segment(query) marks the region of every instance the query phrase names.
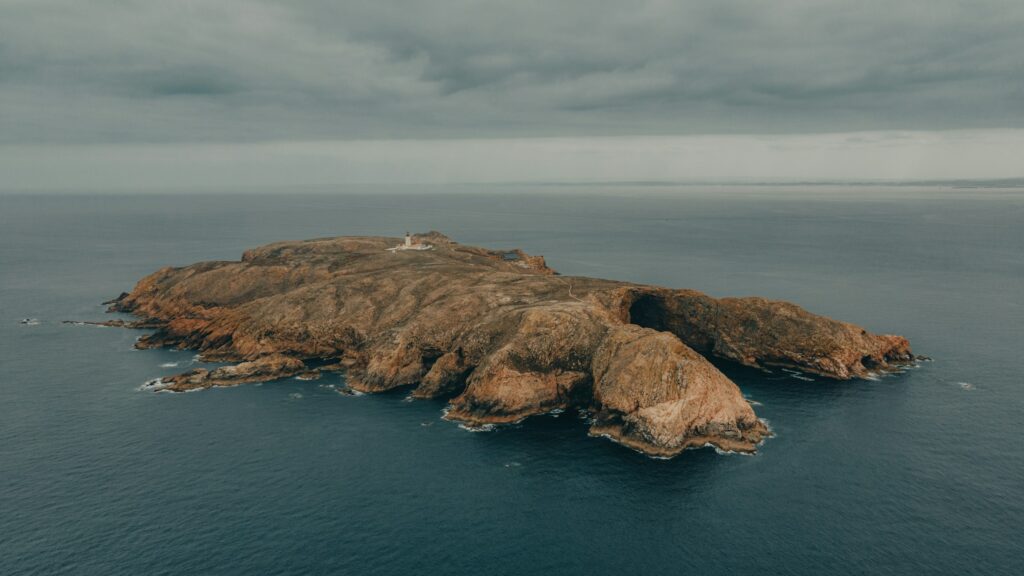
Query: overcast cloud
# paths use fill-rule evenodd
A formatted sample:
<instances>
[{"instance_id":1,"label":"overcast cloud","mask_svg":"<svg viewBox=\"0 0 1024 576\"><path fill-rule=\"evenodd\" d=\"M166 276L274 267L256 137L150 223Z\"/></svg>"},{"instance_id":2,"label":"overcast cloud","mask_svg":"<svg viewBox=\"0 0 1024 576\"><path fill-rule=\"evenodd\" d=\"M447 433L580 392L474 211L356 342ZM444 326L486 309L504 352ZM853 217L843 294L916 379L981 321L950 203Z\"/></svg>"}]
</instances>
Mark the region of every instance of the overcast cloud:
<instances>
[{"instance_id":1,"label":"overcast cloud","mask_svg":"<svg viewBox=\"0 0 1024 576\"><path fill-rule=\"evenodd\" d=\"M696 0L672 1L523 0L496 2L445 0L414 2L371 0L250 1L0 0L0 146L237 143L394 139L468 139L725 134L794 134L892 130L1024 129L1024 3L1019 0L867 0L836 2L821 0Z\"/></svg>"}]
</instances>

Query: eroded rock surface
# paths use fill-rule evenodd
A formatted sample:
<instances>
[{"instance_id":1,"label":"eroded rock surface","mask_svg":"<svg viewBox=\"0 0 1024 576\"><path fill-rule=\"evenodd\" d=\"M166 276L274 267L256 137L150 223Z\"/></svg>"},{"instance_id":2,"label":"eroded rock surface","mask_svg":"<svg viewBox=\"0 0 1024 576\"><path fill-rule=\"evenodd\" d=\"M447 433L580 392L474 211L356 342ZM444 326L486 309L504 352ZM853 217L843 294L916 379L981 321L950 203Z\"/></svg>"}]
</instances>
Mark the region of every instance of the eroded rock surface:
<instances>
[{"instance_id":1,"label":"eroded rock surface","mask_svg":"<svg viewBox=\"0 0 1024 576\"><path fill-rule=\"evenodd\" d=\"M182 392L211 387L223 387L278 379L289 376L308 373L305 363L297 358L280 354L273 354L229 366L224 366L211 370L199 368L168 378L162 378L157 389Z\"/></svg>"},{"instance_id":2,"label":"eroded rock surface","mask_svg":"<svg viewBox=\"0 0 1024 576\"><path fill-rule=\"evenodd\" d=\"M911 359L908 342L901 337L872 335L859 327L812 314L792 304L756 298L715 299L698 292L555 274L540 257L517 251L496 251L460 245L437 233L417 236L434 249L387 252L399 238L347 237L276 243L244 252L241 261L205 262L179 268L164 268L142 279L133 290L112 302L111 309L140 316L139 326L157 326L157 332L139 339L138 348L169 346L199 350L206 359L240 362L237 366L193 371L163 381L170 390L182 390L266 380L306 373L307 363L325 361L346 366L349 386L361 392L378 392L411 385L415 398L450 398L449 418L476 424L511 422L557 409L580 408L593 412L592 434L605 436L649 454L669 457L689 447L709 444L728 450L751 452L768 433L736 386L702 355L712 355L756 367L782 365L841 380L856 377Z\"/></svg>"}]
</instances>

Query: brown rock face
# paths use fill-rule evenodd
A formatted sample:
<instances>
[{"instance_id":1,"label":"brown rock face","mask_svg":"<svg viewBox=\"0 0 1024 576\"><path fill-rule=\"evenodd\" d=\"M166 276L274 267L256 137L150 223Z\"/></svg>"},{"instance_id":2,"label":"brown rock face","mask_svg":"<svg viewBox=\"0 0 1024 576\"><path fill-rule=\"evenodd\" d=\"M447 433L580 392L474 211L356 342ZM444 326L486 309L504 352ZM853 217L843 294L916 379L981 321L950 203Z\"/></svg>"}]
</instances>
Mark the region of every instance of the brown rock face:
<instances>
[{"instance_id":1,"label":"brown rock face","mask_svg":"<svg viewBox=\"0 0 1024 576\"><path fill-rule=\"evenodd\" d=\"M793 304L754 297L716 299L692 290L646 289L628 290L622 304L629 307L625 314L635 323L674 333L695 350L757 368L772 366L789 367L836 379L847 379L866 376L872 370L885 370L892 361L903 362L913 360L907 339L899 336L880 336L869 333L861 327L812 314Z\"/></svg>"},{"instance_id":2,"label":"brown rock face","mask_svg":"<svg viewBox=\"0 0 1024 576\"><path fill-rule=\"evenodd\" d=\"M180 392L213 387L223 387L277 379L306 372L306 364L299 359L279 354L273 354L253 360L240 363L236 365L220 367L213 370L195 369L160 381L152 387L162 390Z\"/></svg>"},{"instance_id":3,"label":"brown rock face","mask_svg":"<svg viewBox=\"0 0 1024 576\"><path fill-rule=\"evenodd\" d=\"M167 346L198 349L206 358L242 362L236 366L194 371L161 381L161 388L179 391L260 381L306 373L306 362L324 360L347 366L349 386L368 393L412 385L415 398L451 398L448 418L476 424L511 422L557 409L583 408L596 416L591 431L652 455L672 456L689 447L710 444L726 450L752 452L768 432L734 384L700 354L709 354L756 367L788 366L844 380L911 359L908 342L899 336L875 336L856 326L810 314L795 305L756 298L715 299L700 293L586 278L557 276L538 255L462 246L435 232L416 239L434 246L429 250L386 250L400 243L398 238L348 237L277 243L246 251L239 262L207 262L181 268L164 268L141 280L131 293L120 296L110 308L142 317L140 325L159 329L138 342L140 348Z\"/></svg>"}]
</instances>

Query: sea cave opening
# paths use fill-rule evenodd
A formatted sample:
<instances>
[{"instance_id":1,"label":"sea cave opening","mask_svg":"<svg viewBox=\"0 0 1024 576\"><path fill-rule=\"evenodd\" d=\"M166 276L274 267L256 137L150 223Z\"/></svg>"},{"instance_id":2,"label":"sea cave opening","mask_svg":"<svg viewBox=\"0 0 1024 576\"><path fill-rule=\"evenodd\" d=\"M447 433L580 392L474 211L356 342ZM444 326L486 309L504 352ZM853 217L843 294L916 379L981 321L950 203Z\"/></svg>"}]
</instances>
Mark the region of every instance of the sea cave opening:
<instances>
[{"instance_id":1,"label":"sea cave opening","mask_svg":"<svg viewBox=\"0 0 1024 576\"><path fill-rule=\"evenodd\" d=\"M642 327L663 331L669 330L666 323L666 308L663 298L650 294L639 294L632 302L629 307L628 314L628 322Z\"/></svg>"}]
</instances>

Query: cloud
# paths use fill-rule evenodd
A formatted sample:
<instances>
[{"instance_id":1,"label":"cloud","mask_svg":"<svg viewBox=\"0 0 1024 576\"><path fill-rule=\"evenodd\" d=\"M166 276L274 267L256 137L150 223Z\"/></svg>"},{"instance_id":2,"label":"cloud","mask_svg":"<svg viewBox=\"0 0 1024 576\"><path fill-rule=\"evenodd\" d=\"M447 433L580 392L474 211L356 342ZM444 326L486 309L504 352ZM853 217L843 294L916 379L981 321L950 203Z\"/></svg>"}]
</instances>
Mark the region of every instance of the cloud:
<instances>
[{"instance_id":1,"label":"cloud","mask_svg":"<svg viewBox=\"0 0 1024 576\"><path fill-rule=\"evenodd\" d=\"M310 186L325 190L352 190L354 184L436 184L554 182L706 182L885 181L1019 178L1020 150L1024 149L1024 129L941 132L881 132L798 135L723 135L489 139L309 141L241 143L197 143L0 146L0 192L43 190L86 191L180 191L225 188L238 191L287 191ZM486 185L457 189L477 192L501 190Z\"/></svg>"},{"instance_id":2,"label":"cloud","mask_svg":"<svg viewBox=\"0 0 1024 576\"><path fill-rule=\"evenodd\" d=\"M238 142L386 138L485 138L651 134L844 132L866 130L1024 127L1024 5L1016 0L859 1L755 0L618 2L585 0L494 2L451 0L426 2L326 1L259 2L238 0L174 2L46 0L8 0L0 4L0 143Z\"/></svg>"}]
</instances>

